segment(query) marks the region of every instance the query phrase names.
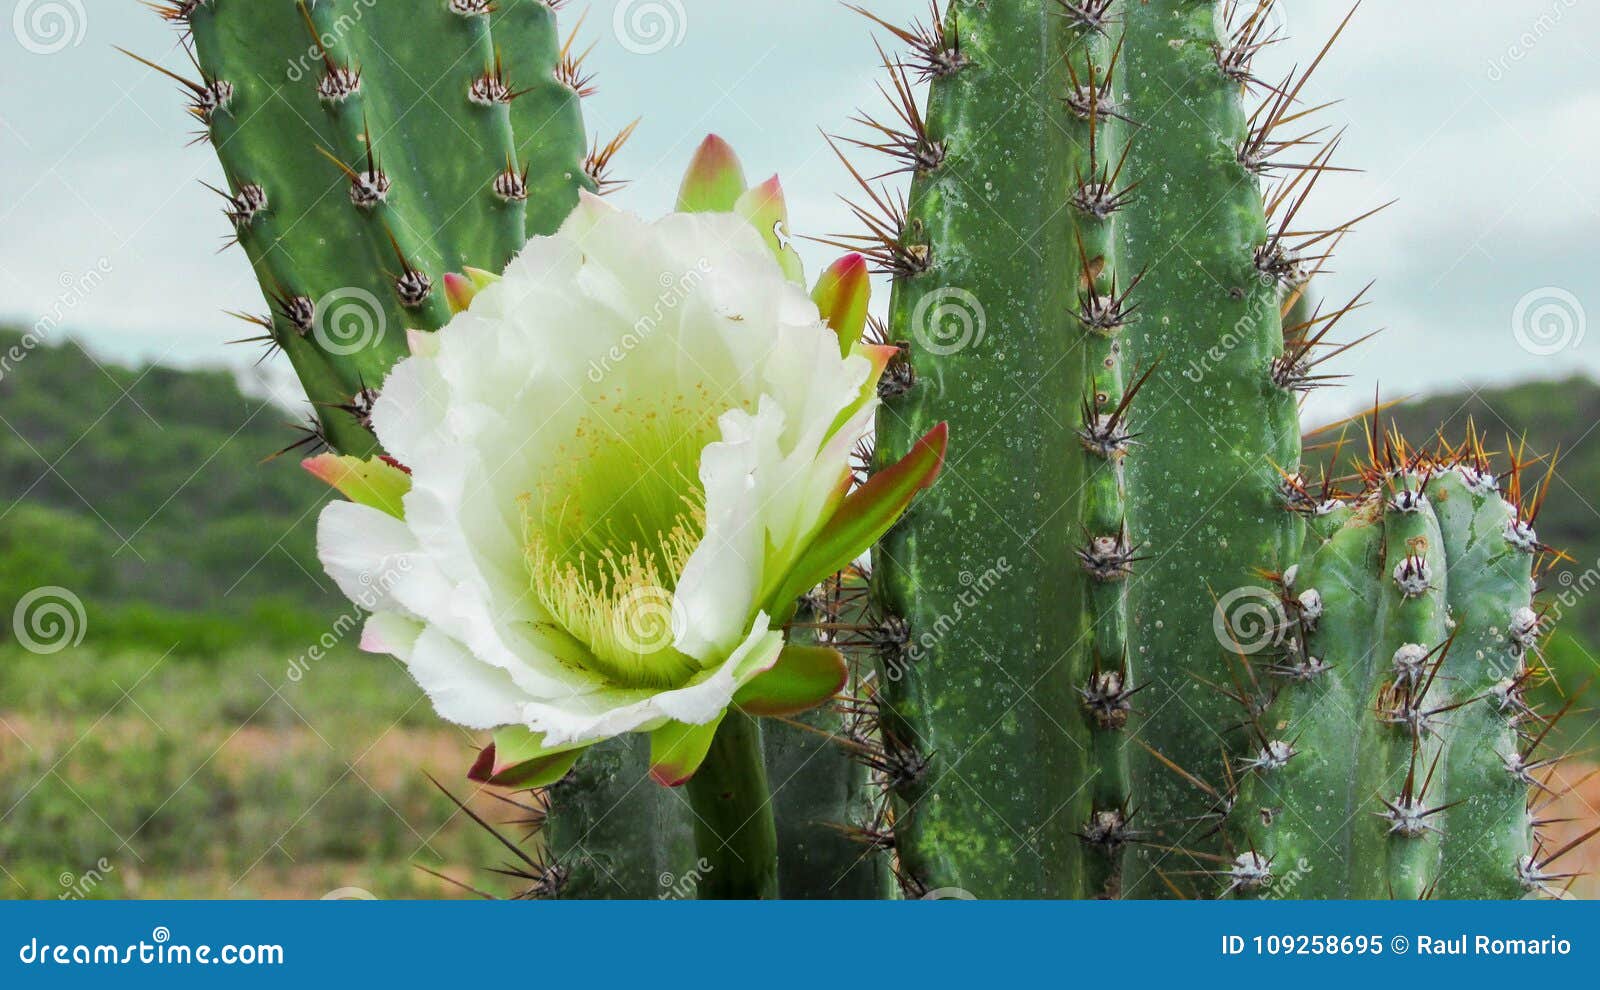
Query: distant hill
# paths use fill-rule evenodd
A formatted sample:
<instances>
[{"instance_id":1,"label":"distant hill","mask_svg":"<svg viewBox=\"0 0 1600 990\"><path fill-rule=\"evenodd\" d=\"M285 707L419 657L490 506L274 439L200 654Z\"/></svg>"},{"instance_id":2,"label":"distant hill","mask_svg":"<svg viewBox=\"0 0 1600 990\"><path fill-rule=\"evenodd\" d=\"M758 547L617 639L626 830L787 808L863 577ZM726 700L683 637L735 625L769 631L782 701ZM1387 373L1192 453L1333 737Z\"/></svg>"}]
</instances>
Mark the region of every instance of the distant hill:
<instances>
[{"instance_id":1,"label":"distant hill","mask_svg":"<svg viewBox=\"0 0 1600 990\"><path fill-rule=\"evenodd\" d=\"M263 399L243 396L230 373L101 364L74 343L28 348L18 333L0 329L0 609L0 642L12 634L12 604L38 586L69 588L84 604L89 642L131 641L160 650L206 653L251 641L303 643L320 634L342 602L314 559L314 523L327 492L298 469L298 457L260 463L295 438L284 410Z\"/></svg>"}]
</instances>

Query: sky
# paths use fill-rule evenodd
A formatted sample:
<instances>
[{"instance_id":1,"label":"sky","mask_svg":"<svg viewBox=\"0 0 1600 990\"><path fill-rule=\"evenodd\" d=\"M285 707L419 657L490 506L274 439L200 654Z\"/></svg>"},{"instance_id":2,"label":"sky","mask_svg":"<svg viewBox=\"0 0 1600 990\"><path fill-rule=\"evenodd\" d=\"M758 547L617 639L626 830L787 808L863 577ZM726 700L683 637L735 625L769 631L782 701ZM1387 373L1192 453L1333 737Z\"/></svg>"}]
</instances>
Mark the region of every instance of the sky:
<instances>
[{"instance_id":1,"label":"sky","mask_svg":"<svg viewBox=\"0 0 1600 990\"><path fill-rule=\"evenodd\" d=\"M1338 415L1369 400L1375 383L1392 397L1600 370L1600 330L1589 333L1588 314L1600 315L1600 291L1590 276L1600 265L1600 74L1585 40L1600 37L1600 5L1566 0L1365 0L1307 92L1310 99L1342 101L1323 112L1324 123L1347 129L1338 163L1364 171L1329 177L1312 205L1313 220L1339 222L1392 199L1398 201L1347 238L1320 292L1340 302L1376 279L1358 329L1386 328L1380 336L1336 362L1350 387L1318 398L1312 411ZM28 328L47 316L106 360L248 365L256 354L224 343L241 332L222 310L261 310L260 293L241 251L217 251L229 228L205 182L223 184L210 148L186 145L192 126L174 84L114 51L117 44L181 69L175 33L136 0L2 0L11 15L0 34L0 322ZM581 36L592 42L600 92L585 103L590 130L605 135L642 116L618 171L634 181L615 198L645 215L669 210L681 170L703 135L718 132L738 147L753 180L780 171L790 199L793 232L818 235L854 229L839 198L852 184L818 132L846 130L856 110L879 105L872 24L832 0L591 0ZM1263 60L1263 69L1309 63L1349 8L1345 0L1279 0L1289 38ZM862 0L876 12L899 21L926 13L927 0ZM812 272L825 263L830 250L801 242ZM575 0L564 16L570 24L586 4Z\"/></svg>"}]
</instances>

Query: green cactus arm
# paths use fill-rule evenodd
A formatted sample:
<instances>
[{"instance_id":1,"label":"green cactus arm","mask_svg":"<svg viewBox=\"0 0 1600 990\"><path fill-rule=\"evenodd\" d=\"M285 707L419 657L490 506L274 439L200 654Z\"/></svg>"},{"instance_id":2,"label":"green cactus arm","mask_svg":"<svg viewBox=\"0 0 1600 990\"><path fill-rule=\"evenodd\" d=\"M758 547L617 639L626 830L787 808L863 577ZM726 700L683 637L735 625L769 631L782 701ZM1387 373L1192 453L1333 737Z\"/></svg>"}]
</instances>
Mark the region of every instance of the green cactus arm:
<instances>
[{"instance_id":1,"label":"green cactus arm","mask_svg":"<svg viewBox=\"0 0 1600 990\"><path fill-rule=\"evenodd\" d=\"M285 82L283 73L305 55L306 28L290 4L221 4L196 6L189 20L205 88L228 95L205 115L207 131L228 176L236 202L229 204L240 243L249 255L267 299L273 302L280 346L296 336L303 340L290 353L315 348L333 370L340 386L337 395L326 395L324 381L307 382L309 395L332 432L346 432L331 407L350 402L359 389L378 381L405 353L404 312L397 299L393 280L384 274L384 261L361 234L359 220L338 188L344 184L316 149L331 144L312 78ZM359 346L345 354L344 337L328 310L339 303L346 293L360 311L350 313ZM238 209L253 188L265 203L255 210ZM318 367L308 354L295 362L298 369Z\"/></svg>"},{"instance_id":2,"label":"green cactus arm","mask_svg":"<svg viewBox=\"0 0 1600 990\"><path fill-rule=\"evenodd\" d=\"M190 33L202 78L188 85L230 182L228 211L275 312L272 336L287 352L318 410L328 441L357 453L373 447L366 430L340 407L361 406L407 350L405 330L437 328L450 318L441 282L445 272L469 266L498 271L530 234L553 233L576 202L578 190L595 185L584 171L585 130L551 5L542 0L454 1L402 9L362 0L323 0L307 5L286 2L188 4L167 13Z\"/></svg>"},{"instance_id":3,"label":"green cactus arm","mask_svg":"<svg viewBox=\"0 0 1600 990\"><path fill-rule=\"evenodd\" d=\"M1451 572L1437 518L1421 487L1421 478L1408 472L1392 479L1383 501L1384 554L1377 582L1374 647L1364 711L1356 713L1356 732L1367 740L1357 767L1356 817L1348 863L1354 897L1416 900L1429 894L1437 877L1440 834L1427 811L1440 800L1450 768L1440 753L1443 726L1434 712L1442 706L1447 683L1441 678L1450 631L1446 592ZM1414 673L1402 671L1401 650L1423 657ZM1362 734L1362 723L1378 724Z\"/></svg>"},{"instance_id":4,"label":"green cactus arm","mask_svg":"<svg viewBox=\"0 0 1600 990\"><path fill-rule=\"evenodd\" d=\"M847 717L829 705L794 717L799 726L770 718L762 726L768 773L772 788L778 838L779 888L785 899L817 900L830 899L869 900L886 899L890 891L888 858L873 835L875 793L866 770L840 742L848 732Z\"/></svg>"},{"instance_id":5,"label":"green cactus arm","mask_svg":"<svg viewBox=\"0 0 1600 990\"><path fill-rule=\"evenodd\" d=\"M546 0L501 0L493 5L492 22L495 41L508 59L507 66L521 95L510 104L511 121L516 135L515 156L527 173L526 235L530 237L552 234L576 205L580 190L596 191L596 181L585 172L585 129L579 92L556 75L564 49L553 5Z\"/></svg>"},{"instance_id":6,"label":"green cactus arm","mask_svg":"<svg viewBox=\"0 0 1600 990\"><path fill-rule=\"evenodd\" d=\"M1246 733L1222 729L1240 722L1235 702L1206 684L1228 684L1228 654L1210 631L1217 596L1252 583L1254 567L1285 568L1297 559L1302 528L1299 516L1283 511L1278 470L1295 471L1301 458L1296 395L1274 381L1274 363L1283 353L1280 286L1264 276L1255 259L1269 237L1258 182L1238 159L1249 130L1238 82L1224 74L1217 61L1216 2L1151 0L1123 5L1125 99L1121 110L1134 124L1129 170L1140 187L1118 220L1123 271L1143 271L1138 290L1139 319L1125 331L1127 359L1143 367L1161 361L1140 395L1135 417L1141 447L1126 469L1130 525L1147 558L1129 584L1130 635L1148 717L1136 729L1152 750L1190 764L1185 769L1221 787L1221 768L1191 765L1224 744L1237 752L1250 745ZM1160 841L1132 847L1126 868L1131 896L1166 895L1170 850L1200 841L1215 800L1141 751L1132 770L1140 785L1134 799L1147 810Z\"/></svg>"},{"instance_id":7,"label":"green cactus arm","mask_svg":"<svg viewBox=\"0 0 1600 990\"><path fill-rule=\"evenodd\" d=\"M1293 757L1270 773L1255 773L1248 791L1249 839L1272 869L1274 894L1309 898L1505 898L1544 888L1532 877L1544 869L1533 861L1527 778L1516 769L1523 756L1516 726L1532 713L1520 696L1537 623L1530 619L1532 562L1539 548L1530 527L1519 528L1519 512L1481 479L1494 477L1453 456L1440 461L1422 458L1382 472L1384 488L1371 490L1331 537L1309 550L1296 578L1299 597L1286 602L1305 649L1276 662L1284 670L1310 656L1322 661L1314 676L1290 678L1269 718L1293 744ZM1314 593L1314 609L1302 605Z\"/></svg>"},{"instance_id":8,"label":"green cactus arm","mask_svg":"<svg viewBox=\"0 0 1600 990\"><path fill-rule=\"evenodd\" d=\"M366 220L367 236L391 251L390 267L401 258L434 278L471 266L498 272L524 242L525 199L496 193L514 162L514 139L509 110L515 91L497 59L488 14L462 15L446 4L431 5L404 18L368 10L367 0L324 0L303 11L318 33L313 42L324 58L319 68L321 92L343 94L321 101L340 145L330 150L350 174L352 208ZM451 316L442 292L433 292L421 306L411 307L409 326L433 330ZM375 175L385 188L380 199L371 195ZM361 206L355 200L364 194L377 200Z\"/></svg>"},{"instance_id":9,"label":"green cactus arm","mask_svg":"<svg viewBox=\"0 0 1600 990\"><path fill-rule=\"evenodd\" d=\"M1525 892L1518 869L1532 855L1527 783L1514 770L1523 746L1516 727L1532 714L1521 697L1531 647L1514 637L1518 614L1531 614L1535 541L1530 530L1518 531L1518 511L1493 490L1471 488L1459 470L1437 475L1427 489L1439 520L1450 567L1448 601L1456 623L1446 685L1458 707L1447 716L1452 728L1445 757L1450 773L1436 802L1448 808L1442 815L1443 845L1437 896L1448 899L1521 897Z\"/></svg>"},{"instance_id":10,"label":"green cactus arm","mask_svg":"<svg viewBox=\"0 0 1600 990\"><path fill-rule=\"evenodd\" d=\"M1072 676L1087 645L1078 560L1083 459L1070 453L1084 378L1083 331L1072 317L1079 269L1069 210L1071 136L1060 99L1069 84L1063 56L1077 39L1047 3L994 4L968 1L950 4L949 18L923 53L933 77L922 160L915 168L907 215L879 260L899 274L891 305L890 334L907 342L916 384L888 390L878 424L879 463L891 463L937 422L949 421L952 454L946 478L920 500L874 552L874 594L901 635L885 637L880 719L902 885L910 896L955 886L981 897L1079 897L1086 883L1078 831L1088 816L1088 736Z\"/></svg>"},{"instance_id":11,"label":"green cactus arm","mask_svg":"<svg viewBox=\"0 0 1600 990\"><path fill-rule=\"evenodd\" d=\"M1294 610L1294 629L1305 652L1285 660L1286 673L1294 662L1314 658L1327 666L1281 687L1270 725L1285 729L1254 741L1261 749L1275 741L1291 743L1295 753L1285 765L1253 769L1241 800L1253 850L1271 867L1274 894L1309 899L1337 899L1350 897L1350 874L1341 866L1349 858L1355 821L1351 809L1372 795L1356 795L1365 784L1352 771L1360 757L1350 726L1371 720L1367 704L1376 676L1376 662L1370 647L1383 551L1383 527L1370 511L1359 513L1341 510L1343 524L1308 552L1284 598L1314 604ZM1256 893L1244 883L1241 893Z\"/></svg>"}]
</instances>

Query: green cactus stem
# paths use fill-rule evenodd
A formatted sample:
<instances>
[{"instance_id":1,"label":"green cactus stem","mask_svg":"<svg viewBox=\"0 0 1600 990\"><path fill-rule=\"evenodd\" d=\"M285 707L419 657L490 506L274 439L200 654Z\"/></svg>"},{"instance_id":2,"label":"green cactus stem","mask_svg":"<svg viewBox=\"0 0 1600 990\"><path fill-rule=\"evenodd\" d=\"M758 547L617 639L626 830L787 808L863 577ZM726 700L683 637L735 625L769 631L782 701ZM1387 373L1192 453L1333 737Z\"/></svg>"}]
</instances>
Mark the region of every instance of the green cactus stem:
<instances>
[{"instance_id":1,"label":"green cactus stem","mask_svg":"<svg viewBox=\"0 0 1600 990\"><path fill-rule=\"evenodd\" d=\"M553 5L539 0L453 0L402 9L365 0L273 3L170 3L160 10L188 33L199 78L182 81L228 178L224 208L272 306L268 342L286 351L317 411L324 440L346 453L369 453L375 444L363 417L390 367L407 353L406 331L436 329L451 317L441 279L468 266L498 272L531 233L551 233L595 179L588 175L578 90L586 85L577 61L557 35Z\"/></svg>"},{"instance_id":2,"label":"green cactus stem","mask_svg":"<svg viewBox=\"0 0 1600 990\"><path fill-rule=\"evenodd\" d=\"M1533 563L1541 548L1528 518L1501 494L1477 440L1439 455L1412 454L1394 437L1366 472L1369 487L1353 505L1326 510L1299 567L1285 574L1280 587L1285 625L1266 671L1280 684L1277 706L1255 724L1260 749L1244 766L1252 777L1242 802L1251 847L1231 868L1230 889L1303 898L1511 898L1555 884L1534 855L1529 789L1539 784L1534 753L1541 730L1530 742L1522 728L1549 724L1535 719L1523 696L1541 623L1531 608Z\"/></svg>"},{"instance_id":3,"label":"green cactus stem","mask_svg":"<svg viewBox=\"0 0 1600 990\"><path fill-rule=\"evenodd\" d=\"M791 642L828 641L851 657L853 670L850 697L787 719L768 719L762 727L767 768L776 812L779 846L780 891L785 899L881 899L889 895L889 849L892 837L879 820L877 794L866 766L856 756L863 734L861 697L869 682L860 672L870 657L870 642L861 637L868 593L862 577L852 570L829 582L804 604L790 627Z\"/></svg>"},{"instance_id":4,"label":"green cactus stem","mask_svg":"<svg viewBox=\"0 0 1600 990\"><path fill-rule=\"evenodd\" d=\"M694 877L697 855L684 797L649 780L649 740L641 735L610 740L591 748L568 776L552 789L552 810L544 830L553 861L562 871L563 883L558 896L570 899L648 899L677 896L679 885Z\"/></svg>"},{"instance_id":5,"label":"green cactus stem","mask_svg":"<svg viewBox=\"0 0 1600 990\"><path fill-rule=\"evenodd\" d=\"M705 761L685 786L693 813L694 831L702 869L697 890L700 899L772 899L778 896L778 855L776 827L762 749L761 728L755 718L731 709L717 729Z\"/></svg>"},{"instance_id":6,"label":"green cactus stem","mask_svg":"<svg viewBox=\"0 0 1600 990\"><path fill-rule=\"evenodd\" d=\"M1078 321L1080 256L1069 199L1086 155L1089 127L1075 122L1062 97L1073 89L1066 56L1084 43L1083 35L1047 3L958 2L944 18L900 34L914 45L910 67L895 71L904 126L888 142L914 177L906 206L869 185L877 211L862 210L875 235L856 245L896 278L888 332L905 349L901 375L889 376L878 426L878 460L891 463L934 423L948 420L955 455L942 486L926 495L874 552L874 592L881 610L880 749L871 757L890 786L899 877L907 897L958 887L978 897L1076 897L1088 888L1080 832L1090 817L1090 730L1080 713L1079 675L1086 675L1082 506L1087 470L1074 433L1091 381L1085 329ZM918 71L932 83L925 119L909 97L909 73Z\"/></svg>"}]
</instances>

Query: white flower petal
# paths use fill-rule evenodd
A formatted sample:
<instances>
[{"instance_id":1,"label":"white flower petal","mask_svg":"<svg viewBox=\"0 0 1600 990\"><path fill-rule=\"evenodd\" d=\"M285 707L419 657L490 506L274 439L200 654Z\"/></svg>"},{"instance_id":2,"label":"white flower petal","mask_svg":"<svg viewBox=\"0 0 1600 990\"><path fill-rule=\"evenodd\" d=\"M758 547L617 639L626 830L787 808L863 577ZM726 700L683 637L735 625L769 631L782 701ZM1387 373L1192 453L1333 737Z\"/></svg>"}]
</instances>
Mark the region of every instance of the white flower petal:
<instances>
[{"instance_id":1,"label":"white flower petal","mask_svg":"<svg viewBox=\"0 0 1600 990\"><path fill-rule=\"evenodd\" d=\"M416 640L405 662L412 675L428 696L441 717L472 729L489 729L517 722L520 712L520 703L525 698L505 672L480 662L462 645L434 627L427 627Z\"/></svg>"}]
</instances>

